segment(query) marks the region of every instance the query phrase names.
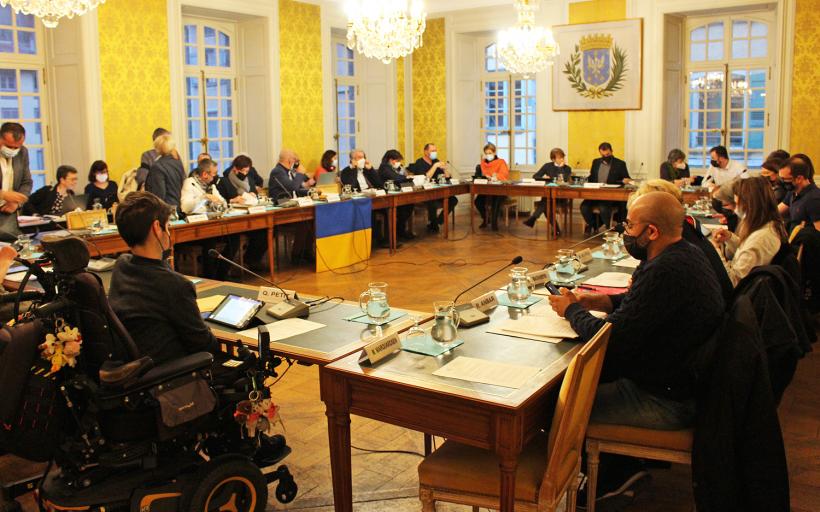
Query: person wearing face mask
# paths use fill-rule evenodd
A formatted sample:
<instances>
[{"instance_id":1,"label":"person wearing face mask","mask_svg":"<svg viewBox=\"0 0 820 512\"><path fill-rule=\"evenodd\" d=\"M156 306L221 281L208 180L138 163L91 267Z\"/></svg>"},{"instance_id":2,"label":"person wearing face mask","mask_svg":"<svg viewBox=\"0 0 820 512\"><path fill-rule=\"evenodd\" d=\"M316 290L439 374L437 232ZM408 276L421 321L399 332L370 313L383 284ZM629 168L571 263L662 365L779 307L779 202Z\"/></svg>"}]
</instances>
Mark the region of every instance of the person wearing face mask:
<instances>
[{"instance_id":1,"label":"person wearing face mask","mask_svg":"<svg viewBox=\"0 0 820 512\"><path fill-rule=\"evenodd\" d=\"M36 191L24 205L23 212L28 215L54 215L59 216L67 212L83 208L86 204L78 204L74 197L74 190L78 181L78 170L70 165L62 165L57 168L56 174L57 184L53 186L46 186Z\"/></svg>"},{"instance_id":2,"label":"person wearing face mask","mask_svg":"<svg viewBox=\"0 0 820 512\"><path fill-rule=\"evenodd\" d=\"M316 168L313 178L318 181L320 176L325 173L335 173L338 168L338 160L336 151L328 150L323 153L321 158L319 167Z\"/></svg>"},{"instance_id":3,"label":"person wearing face mask","mask_svg":"<svg viewBox=\"0 0 820 512\"><path fill-rule=\"evenodd\" d=\"M9 241L14 241L20 232L17 222L17 211L27 200L32 191L33 183L30 170L28 149L24 146L26 133L24 128L20 123L6 122L0 125L0 240Z\"/></svg>"},{"instance_id":4,"label":"person wearing face mask","mask_svg":"<svg viewBox=\"0 0 820 512\"><path fill-rule=\"evenodd\" d=\"M476 166L475 171L474 178L481 178L494 179L500 181L505 181L509 179L509 168L505 160L497 157L497 149L494 144L488 143L483 148L483 158L480 164ZM478 195L475 200L475 205L482 218L482 223L479 228L485 228L487 225L487 203L490 202L491 214L491 224L493 232L498 230L498 217L500 213L501 206L506 199L504 196L494 196Z\"/></svg>"},{"instance_id":5,"label":"person wearing face mask","mask_svg":"<svg viewBox=\"0 0 820 512\"><path fill-rule=\"evenodd\" d=\"M783 183L779 176L779 171L787 161L774 157L768 159L762 164L760 174L763 177L767 180L774 195L777 206L784 200L787 193Z\"/></svg>"},{"instance_id":6,"label":"person wearing face mask","mask_svg":"<svg viewBox=\"0 0 820 512\"><path fill-rule=\"evenodd\" d=\"M379 167L378 172L381 182L386 184L389 181L393 181L396 186L400 188L402 184L409 181L406 170L402 168L403 155L397 150L391 149L384 154ZM396 213L397 231L398 238L402 240L410 240L416 238L408 224L414 207L413 205L398 206Z\"/></svg>"},{"instance_id":7,"label":"person wearing face mask","mask_svg":"<svg viewBox=\"0 0 820 512\"><path fill-rule=\"evenodd\" d=\"M742 180L735 189L736 212L740 220L736 234L726 230L720 230L712 233L712 241L721 257L734 287L755 268L759 266L769 265L784 243L788 243L783 219L779 213L767 178L756 177Z\"/></svg>"},{"instance_id":8,"label":"person wearing face mask","mask_svg":"<svg viewBox=\"0 0 820 512\"><path fill-rule=\"evenodd\" d=\"M200 214L214 211L214 207L222 206L223 207L227 206L227 202L222 196L217 187L213 186L213 176L212 169L216 167L215 162L205 158L194 170L194 176L187 178L183 184L181 196L181 209L186 215L191 214Z\"/></svg>"},{"instance_id":9,"label":"person wearing face mask","mask_svg":"<svg viewBox=\"0 0 820 512\"><path fill-rule=\"evenodd\" d=\"M565 184L571 181L572 170L565 162L566 155L561 148L553 148L550 152L550 161L542 166L532 177L537 181L548 181L557 182L560 177ZM546 214L547 208L547 199L545 198L535 203L534 210L528 219L522 223L532 228L540 215ZM561 199L557 201L557 206L565 208L569 206L569 201L565 199ZM560 237L560 229L557 229L555 235ZM552 218L547 218L548 223L552 225Z\"/></svg>"},{"instance_id":10,"label":"person wearing face mask","mask_svg":"<svg viewBox=\"0 0 820 512\"><path fill-rule=\"evenodd\" d=\"M448 164L438 160L438 155L437 146L432 143L426 143L423 149L423 156L408 166L409 173L416 176L425 175L428 180L432 182L437 182L438 178L443 175L448 181L452 177ZM433 234L439 232L439 225L443 224L444 220L443 213L437 213L442 206L442 201L437 200L427 201L428 217L428 223L427 230ZM454 215L454 210L459 200L455 196L451 196L448 201L448 211Z\"/></svg>"},{"instance_id":11,"label":"person wearing face mask","mask_svg":"<svg viewBox=\"0 0 820 512\"><path fill-rule=\"evenodd\" d=\"M350 153L350 165L339 172L342 185L350 185L355 192L363 192L368 190L383 189L384 185L377 171L368 160L364 151L360 149L353 149Z\"/></svg>"},{"instance_id":12,"label":"person wearing face mask","mask_svg":"<svg viewBox=\"0 0 820 512\"><path fill-rule=\"evenodd\" d=\"M788 215L788 230L790 234L797 226L811 226L820 231L820 190L814 182L814 171L812 163L808 156L801 154L796 154L789 159L780 170L779 174L787 193L782 203L778 204L778 210L783 216Z\"/></svg>"},{"instance_id":13,"label":"person wearing face mask","mask_svg":"<svg viewBox=\"0 0 820 512\"><path fill-rule=\"evenodd\" d=\"M703 181L703 186L708 186L712 189L717 188L747 173L747 168L743 163L737 160L730 160L726 147L722 146L716 146L710 149L710 166Z\"/></svg>"},{"instance_id":14,"label":"person wearing face mask","mask_svg":"<svg viewBox=\"0 0 820 512\"><path fill-rule=\"evenodd\" d=\"M269 196L275 200L279 200L292 198L296 196L306 196L309 192L309 188L315 184L315 180L308 177L305 173L304 167L300 163L298 155L293 151L288 149L282 149L279 156L279 160L276 166L271 170L268 182L269 192Z\"/></svg>"},{"instance_id":15,"label":"person wearing face mask","mask_svg":"<svg viewBox=\"0 0 820 512\"><path fill-rule=\"evenodd\" d=\"M106 210L111 208L117 201L118 187L116 182L109 179L109 171L106 162L100 160L93 162L90 168L88 178L89 183L86 186L84 192L87 199L86 209L92 209L97 202Z\"/></svg>"},{"instance_id":16,"label":"person wearing face mask","mask_svg":"<svg viewBox=\"0 0 820 512\"><path fill-rule=\"evenodd\" d=\"M250 171L252 167L252 161L248 156L242 155L238 155L232 162L230 167L224 171L223 175L216 186L223 199L233 204L241 204L243 201L243 194L247 193L256 196L256 190L252 183L252 179L250 175Z\"/></svg>"},{"instance_id":17,"label":"person wearing face mask","mask_svg":"<svg viewBox=\"0 0 820 512\"><path fill-rule=\"evenodd\" d=\"M133 192L119 205L116 218L117 227L120 235L130 248L131 253L119 256L112 273L108 299L115 313L133 338L142 355L150 356L156 365L193 353L205 351L218 354L220 345L202 319L196 300L195 287L189 279L173 270L168 263L171 246L169 217L175 209L149 192Z\"/></svg>"},{"instance_id":18,"label":"person wearing face mask","mask_svg":"<svg viewBox=\"0 0 820 512\"><path fill-rule=\"evenodd\" d=\"M622 160L614 157L611 144L603 141L598 148L601 157L593 160L587 181L593 183L601 183L613 185L623 185L631 183L626 163ZM625 202L588 200L584 200L579 207L586 224L585 234L591 234L597 231L601 226L608 227L614 210L616 214L616 220L622 220L625 208ZM597 207L599 214L593 212Z\"/></svg>"},{"instance_id":19,"label":"person wearing face mask","mask_svg":"<svg viewBox=\"0 0 820 512\"><path fill-rule=\"evenodd\" d=\"M660 169L660 178L664 180L672 182L679 186L684 186L690 177L690 170L686 158L686 154L679 149L673 149L668 153L667 161L661 164Z\"/></svg>"},{"instance_id":20,"label":"person wearing face mask","mask_svg":"<svg viewBox=\"0 0 820 512\"><path fill-rule=\"evenodd\" d=\"M608 322L612 324L612 330L589 422L622 425L663 430L676 430L691 427L695 418L695 395L687 362L721 325L725 305L718 282L706 258L699 249L681 238L685 212L682 204L670 194L663 192L650 192L636 199L628 211L624 241L629 254L642 261L633 275L631 287L621 295L576 294L562 287L560 295L549 297L552 308L570 322L582 343L588 341ZM646 477L637 460L621 460L618 468L601 466L599 482L608 482L612 489L598 489L597 496L602 497ZM608 470L622 477L617 482L603 475ZM604 318L594 317L589 311L601 311L608 315Z\"/></svg>"}]
</instances>

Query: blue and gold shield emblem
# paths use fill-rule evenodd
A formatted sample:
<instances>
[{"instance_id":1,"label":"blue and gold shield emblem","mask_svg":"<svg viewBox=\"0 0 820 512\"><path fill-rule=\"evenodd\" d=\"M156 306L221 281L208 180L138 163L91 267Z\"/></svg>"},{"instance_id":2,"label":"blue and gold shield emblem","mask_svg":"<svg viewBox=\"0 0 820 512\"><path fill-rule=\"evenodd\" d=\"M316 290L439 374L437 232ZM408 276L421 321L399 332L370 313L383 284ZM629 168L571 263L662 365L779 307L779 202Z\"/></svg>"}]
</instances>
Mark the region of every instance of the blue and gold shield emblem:
<instances>
[{"instance_id":1,"label":"blue and gold shield emblem","mask_svg":"<svg viewBox=\"0 0 820 512\"><path fill-rule=\"evenodd\" d=\"M583 79L589 86L598 87L602 86L608 82L611 76L611 59L612 37L608 35L598 34L583 37L580 41L580 47L582 54L582 61Z\"/></svg>"},{"instance_id":2,"label":"blue and gold shield emblem","mask_svg":"<svg viewBox=\"0 0 820 512\"><path fill-rule=\"evenodd\" d=\"M570 83L572 88L582 97L592 99L598 99L612 96L624 86L626 75L628 70L627 53L614 42L612 36L608 34L590 34L581 38L565 63L562 72Z\"/></svg>"}]
</instances>

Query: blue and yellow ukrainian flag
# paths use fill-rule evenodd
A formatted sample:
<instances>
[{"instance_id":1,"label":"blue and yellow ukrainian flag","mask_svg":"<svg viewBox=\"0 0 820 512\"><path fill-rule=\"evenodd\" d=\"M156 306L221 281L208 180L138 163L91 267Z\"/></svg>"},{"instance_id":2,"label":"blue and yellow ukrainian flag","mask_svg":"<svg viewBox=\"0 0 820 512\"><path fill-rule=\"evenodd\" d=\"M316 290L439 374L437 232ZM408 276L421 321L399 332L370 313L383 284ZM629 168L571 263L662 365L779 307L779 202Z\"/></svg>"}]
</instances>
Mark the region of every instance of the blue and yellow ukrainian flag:
<instances>
[{"instance_id":1,"label":"blue and yellow ukrainian flag","mask_svg":"<svg viewBox=\"0 0 820 512\"><path fill-rule=\"evenodd\" d=\"M316 205L315 210L316 255L316 271L319 272L346 267L369 259L371 250L371 201L368 197L340 202Z\"/></svg>"}]
</instances>

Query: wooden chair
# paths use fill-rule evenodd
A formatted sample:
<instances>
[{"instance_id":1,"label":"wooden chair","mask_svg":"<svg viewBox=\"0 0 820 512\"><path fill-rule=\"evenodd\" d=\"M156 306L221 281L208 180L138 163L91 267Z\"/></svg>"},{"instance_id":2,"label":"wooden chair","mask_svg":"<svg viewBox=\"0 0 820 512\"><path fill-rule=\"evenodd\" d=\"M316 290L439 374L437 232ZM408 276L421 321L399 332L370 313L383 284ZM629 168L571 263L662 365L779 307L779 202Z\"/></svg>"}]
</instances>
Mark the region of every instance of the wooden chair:
<instances>
[{"instance_id":1,"label":"wooden chair","mask_svg":"<svg viewBox=\"0 0 820 512\"><path fill-rule=\"evenodd\" d=\"M587 451L587 512L595 512L596 488L600 453L609 453L669 462L691 465L691 455L693 440L693 431L689 429L676 431L666 431L618 425L590 423L587 429L586 447Z\"/></svg>"},{"instance_id":2,"label":"wooden chair","mask_svg":"<svg viewBox=\"0 0 820 512\"><path fill-rule=\"evenodd\" d=\"M584 435L588 421L612 325L606 324L578 353L569 365L560 390L549 434L542 433L529 442L520 455L516 474L515 511L553 512L566 494L568 512L574 512ZM446 441L440 448L427 457L419 466L420 496L423 512L435 512L435 501L442 501L473 506L474 512L480 507L499 509L500 473L498 457L490 451Z\"/></svg>"},{"instance_id":3,"label":"wooden chair","mask_svg":"<svg viewBox=\"0 0 820 512\"><path fill-rule=\"evenodd\" d=\"M502 203L500 207L504 213L505 225L508 229L509 227L510 210L514 210L517 218L518 212L518 202L516 198L507 197Z\"/></svg>"}]
</instances>

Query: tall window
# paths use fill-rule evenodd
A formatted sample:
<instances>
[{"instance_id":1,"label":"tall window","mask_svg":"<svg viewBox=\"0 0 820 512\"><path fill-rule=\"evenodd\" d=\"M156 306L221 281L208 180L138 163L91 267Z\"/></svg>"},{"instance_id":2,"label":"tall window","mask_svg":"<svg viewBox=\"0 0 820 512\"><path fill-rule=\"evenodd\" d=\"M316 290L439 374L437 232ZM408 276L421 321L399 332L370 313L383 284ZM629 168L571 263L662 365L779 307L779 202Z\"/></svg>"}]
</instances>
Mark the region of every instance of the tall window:
<instances>
[{"instance_id":1,"label":"tall window","mask_svg":"<svg viewBox=\"0 0 820 512\"><path fill-rule=\"evenodd\" d=\"M335 96L336 132L334 136L337 148L339 169L349 166L349 152L356 147L359 124L357 120L357 101L359 93L359 85L357 79L355 57L354 51L348 48L342 39L334 39L333 43Z\"/></svg>"},{"instance_id":2,"label":"tall window","mask_svg":"<svg viewBox=\"0 0 820 512\"><path fill-rule=\"evenodd\" d=\"M183 32L184 42L186 129L186 152L191 167L195 167L197 156L203 152L208 152L221 169L228 167L235 155L238 133L236 119L237 91L236 87L235 48L234 27L229 24L193 19L185 19Z\"/></svg>"},{"instance_id":3,"label":"tall window","mask_svg":"<svg viewBox=\"0 0 820 512\"><path fill-rule=\"evenodd\" d=\"M483 110L481 126L481 145L488 143L496 144L498 156L514 166L533 166L536 162L536 83L534 79L526 79L513 75L506 71L498 59L495 42L484 47L483 60L484 60L482 88L483 94Z\"/></svg>"},{"instance_id":4,"label":"tall window","mask_svg":"<svg viewBox=\"0 0 820 512\"><path fill-rule=\"evenodd\" d=\"M45 63L41 28L32 15L15 14L9 6L0 7L0 120L20 122L26 129L25 145L29 150L30 166L35 190L47 184L46 168L51 149L47 134L45 83L43 73Z\"/></svg>"},{"instance_id":5,"label":"tall window","mask_svg":"<svg viewBox=\"0 0 820 512\"><path fill-rule=\"evenodd\" d=\"M718 145L726 145L731 159L743 162L750 168L759 168L765 158L770 105L766 101L771 69L770 20L763 18L730 17L714 19L695 19L688 22L688 51L687 68L688 86L686 134L690 166L697 168L709 167L709 148Z\"/></svg>"}]
</instances>

